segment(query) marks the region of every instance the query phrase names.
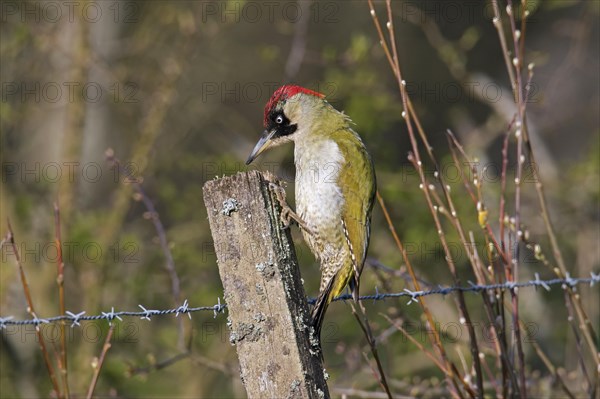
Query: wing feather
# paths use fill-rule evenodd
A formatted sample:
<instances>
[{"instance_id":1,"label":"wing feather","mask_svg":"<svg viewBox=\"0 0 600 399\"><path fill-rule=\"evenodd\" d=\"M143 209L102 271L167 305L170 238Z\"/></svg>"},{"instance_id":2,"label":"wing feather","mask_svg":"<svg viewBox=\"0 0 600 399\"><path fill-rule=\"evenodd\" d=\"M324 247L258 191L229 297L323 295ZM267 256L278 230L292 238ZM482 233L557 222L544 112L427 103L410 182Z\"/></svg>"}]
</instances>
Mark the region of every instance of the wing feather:
<instances>
[{"instance_id":1,"label":"wing feather","mask_svg":"<svg viewBox=\"0 0 600 399\"><path fill-rule=\"evenodd\" d=\"M354 299L358 299L359 291L359 280L364 264L368 248L370 236L370 221L376 188L376 180L372 161L363 144L360 140L352 140L342 141L342 145L347 146L344 150L351 155L352 162L345 162L340 173L340 183L345 196L345 201L342 213L342 224L346 240L351 253L352 266L353 272L349 282Z\"/></svg>"}]
</instances>

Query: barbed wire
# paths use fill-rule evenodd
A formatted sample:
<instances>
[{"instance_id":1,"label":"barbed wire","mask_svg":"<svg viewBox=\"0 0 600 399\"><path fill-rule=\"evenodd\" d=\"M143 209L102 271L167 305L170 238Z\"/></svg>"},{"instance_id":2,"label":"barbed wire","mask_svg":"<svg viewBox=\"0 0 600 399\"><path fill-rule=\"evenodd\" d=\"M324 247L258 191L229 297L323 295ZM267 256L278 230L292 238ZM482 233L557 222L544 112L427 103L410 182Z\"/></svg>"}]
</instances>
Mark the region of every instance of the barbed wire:
<instances>
[{"instance_id":1,"label":"barbed wire","mask_svg":"<svg viewBox=\"0 0 600 399\"><path fill-rule=\"evenodd\" d=\"M31 319L17 320L12 316L0 317L0 330L12 325L19 326L48 324L63 321L71 322L71 327L80 326L81 321L107 320L110 326L115 319L123 321L122 317L139 317L144 320L150 320L154 316L161 316L173 314L177 317L186 313L191 320L191 313L202 311L212 311L214 319L227 308L226 304L222 304L220 298L217 298L217 304L210 306L190 307L187 299L177 308L163 310L147 309L140 304L141 311L115 311L113 306L110 312L103 312L97 315L85 315L85 311L75 313L68 311L63 315L46 318L35 317ZM360 300L371 300L376 301L390 298L409 297L408 305L414 302L418 302L418 298L431 295L446 295L456 292L468 292L477 293L494 290L511 290L529 287L543 288L547 291L551 291L551 286L561 285L562 289L576 289L577 285L587 284L591 287L600 282L600 275L592 272L589 278L573 278L567 273L565 278L558 278L547 280L540 280L539 274L535 273L535 280L523 282L509 282L487 285L480 285L469 282L469 286L438 287L430 290L412 291L404 288L403 292L389 293L380 293L377 289L375 294L361 296ZM344 301L352 299L351 295L345 294L337 297L332 301ZM311 297L308 302L313 305L317 299Z\"/></svg>"}]
</instances>

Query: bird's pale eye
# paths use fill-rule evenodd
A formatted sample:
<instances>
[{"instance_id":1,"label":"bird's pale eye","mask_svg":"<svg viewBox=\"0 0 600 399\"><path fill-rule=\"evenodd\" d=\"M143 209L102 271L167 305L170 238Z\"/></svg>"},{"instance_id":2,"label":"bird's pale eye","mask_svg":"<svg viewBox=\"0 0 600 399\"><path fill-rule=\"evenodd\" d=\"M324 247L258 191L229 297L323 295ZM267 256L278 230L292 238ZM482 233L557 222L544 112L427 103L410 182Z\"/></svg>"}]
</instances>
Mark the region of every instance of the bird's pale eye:
<instances>
[{"instance_id":1,"label":"bird's pale eye","mask_svg":"<svg viewBox=\"0 0 600 399\"><path fill-rule=\"evenodd\" d=\"M278 124L282 124L284 120L282 116L280 115L279 115L275 118L275 122Z\"/></svg>"}]
</instances>

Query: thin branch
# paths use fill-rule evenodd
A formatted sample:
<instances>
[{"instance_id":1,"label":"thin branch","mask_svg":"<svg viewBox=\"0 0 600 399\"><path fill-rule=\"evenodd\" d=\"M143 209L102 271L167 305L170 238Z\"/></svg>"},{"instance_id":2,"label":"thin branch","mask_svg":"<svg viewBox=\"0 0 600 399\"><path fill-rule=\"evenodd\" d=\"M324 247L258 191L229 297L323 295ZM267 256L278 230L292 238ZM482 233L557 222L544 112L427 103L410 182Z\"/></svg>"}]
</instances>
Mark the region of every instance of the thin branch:
<instances>
[{"instance_id":1,"label":"thin branch","mask_svg":"<svg viewBox=\"0 0 600 399\"><path fill-rule=\"evenodd\" d=\"M418 171L426 201L432 214L442 246L446 255L446 261L448 265L456 283L460 283L456 268L441 224L438 215L433 206L427 183L421 162L419 148L413 129L411 121L410 100L406 88L405 82L402 78L396 45L391 6L391 0L386 0L388 19L387 25L393 56L392 58L405 112L403 115L408 129L409 137L412 146L415 168ZM473 360L477 373L477 380L478 396L482 398L483 392L483 384L481 378L481 369L478 354L477 341L467 308L462 293L458 293L458 306L462 316L465 320L471 340ZM438 165L432 153L432 148L428 142L422 129L418 129L427 151L430 157L434 162L438 171L438 175L441 180L441 176ZM474 394L468 385L464 385L469 393L474 397ZM445 185L443 189L448 199ZM418 121L415 113L413 120Z\"/></svg>"},{"instance_id":2,"label":"thin branch","mask_svg":"<svg viewBox=\"0 0 600 399\"><path fill-rule=\"evenodd\" d=\"M502 25L502 20L497 0L493 0L494 24L497 28L507 69L509 73L515 101L517 105L517 119L515 135L517 139L517 169L515 181L515 224L517 228L517 240L514 246L512 258L506 269L509 281L516 281L519 277L520 249L519 244L524 233L520 230L522 173L524 161L523 148L524 113L526 105L523 101L523 94L521 70L523 58L519 51L519 39L520 35L517 31L514 16L512 1L508 0L506 9L510 24L513 41L514 56L511 63ZM514 343L516 344L519 363L520 389L520 394L522 398L526 399L527 392L526 388L524 352L522 348L520 328L518 323L519 315L518 295L511 290L512 312L514 331Z\"/></svg>"},{"instance_id":3,"label":"thin branch","mask_svg":"<svg viewBox=\"0 0 600 399\"><path fill-rule=\"evenodd\" d=\"M567 291L566 290L564 294L568 315L568 323L571 327L574 337L575 341L575 345L578 355L579 364L581 369L582 374L589 387L593 387L592 382L589 377L584 360L581 338L580 334L579 334L573 313L573 304L571 296L569 296Z\"/></svg>"},{"instance_id":4,"label":"thin branch","mask_svg":"<svg viewBox=\"0 0 600 399\"><path fill-rule=\"evenodd\" d=\"M397 53L393 57L389 49L373 4L373 0L368 0L369 10L380 39L380 43L383 49L387 59L399 85L402 96L403 106L406 113L408 100L397 60ZM413 283L416 289L419 289L419 284L412 268L409 264L407 256L399 240L387 211L384 211L388 224L396 242L404 258L413 279ZM443 346L435 328L432 328L433 335L432 342L438 349L442 358L447 365L446 370L456 370L455 366L448 360ZM454 396L462 396L458 387L458 383L462 384L467 390L471 390L460 376L451 375L445 374L450 386L454 386L455 390ZM393 33L393 27L391 19L391 4L387 1L388 19L388 23L391 42L395 49L395 39ZM416 142L415 142L409 115L402 113L405 117L412 146L416 149ZM430 326L434 326L433 321L433 317L425 305L421 304ZM383 200L378 193L378 200L384 209L385 206Z\"/></svg>"},{"instance_id":5,"label":"thin branch","mask_svg":"<svg viewBox=\"0 0 600 399\"><path fill-rule=\"evenodd\" d=\"M412 282L412 279L410 273L399 270L386 265L377 259L372 257L366 257L366 264L376 270L380 270L388 274L393 276L398 277L407 282ZM421 278L417 278L420 283L427 288L431 288L435 285Z\"/></svg>"},{"instance_id":6,"label":"thin branch","mask_svg":"<svg viewBox=\"0 0 600 399\"><path fill-rule=\"evenodd\" d=\"M124 170L118 158L114 157L114 151L108 148L105 153L107 161L121 173L129 177L128 181L132 186L137 194L144 204L148 212L149 217L153 224L158 236L160 245L166 260L165 264L165 268L171 280L171 291L175 305L181 303L180 282L175 266L173 256L169 246L165 230L158 213L151 199L146 194L141 184L136 176L129 176L128 171ZM184 339L183 318L178 319L178 347L182 352L185 348Z\"/></svg>"},{"instance_id":7,"label":"thin branch","mask_svg":"<svg viewBox=\"0 0 600 399\"><path fill-rule=\"evenodd\" d=\"M64 288L64 262L62 254L62 248L60 211L57 201L54 205L55 233L55 244L57 248L57 281L59 293L59 300L60 314L66 314L66 310ZM68 378L67 347L65 328L65 322L64 320L60 322L60 351L61 357L60 368L64 393L66 398L70 397Z\"/></svg>"},{"instance_id":8,"label":"thin branch","mask_svg":"<svg viewBox=\"0 0 600 399\"><path fill-rule=\"evenodd\" d=\"M548 370L560 384L562 389L567 395L570 399L575 399L575 397L571 391L568 388L566 384L563 379L558 372L557 368L554 366L548 357L543 351L539 345L534 339L531 343L538 356L542 361Z\"/></svg>"},{"instance_id":9,"label":"thin branch","mask_svg":"<svg viewBox=\"0 0 600 399\"><path fill-rule=\"evenodd\" d=\"M511 66L510 56L506 40L504 29L502 24L502 20L500 16L500 11L497 0L492 0L492 6L494 14L493 23L496 28L497 29L501 46L502 52L507 70L509 74L509 79L512 85L512 89L515 89L514 85L515 79L513 70Z\"/></svg>"},{"instance_id":10,"label":"thin branch","mask_svg":"<svg viewBox=\"0 0 600 399\"><path fill-rule=\"evenodd\" d=\"M432 334L427 334L433 345L438 351L443 361L446 365L442 371L450 373L444 373L448 379L449 386L454 386L457 393L460 392L454 375L452 371L454 368L452 363L447 357L438 332L435 328L435 324L433 316L427 305L425 300L419 300L418 302L422 309L428 321L427 325L428 331ZM375 194L383 212L387 223L395 242L403 257L405 263L412 279L413 285L418 292L422 289L413 268L404 246L397 233L383 199L379 192ZM458 381L462 381L460 377Z\"/></svg>"},{"instance_id":11,"label":"thin branch","mask_svg":"<svg viewBox=\"0 0 600 399\"><path fill-rule=\"evenodd\" d=\"M23 288L23 290L28 306L27 311L35 320L37 317L30 292L29 286L26 277L17 246L15 242L14 235L10 221L7 219L8 230L9 232L6 241L10 242L15 258ZM54 392L57 397L62 397L54 370L46 346L43 334L41 332L40 325L36 325L35 328L38 340L44 360L47 369L51 380Z\"/></svg>"},{"instance_id":12,"label":"thin branch","mask_svg":"<svg viewBox=\"0 0 600 399\"><path fill-rule=\"evenodd\" d=\"M387 315L379 313L382 316L399 331L403 333L404 336L408 339L422 352L435 363L438 368L445 373L448 373L449 371L445 369L445 366L417 340L409 333L402 327L402 325L397 323L393 320Z\"/></svg>"},{"instance_id":13,"label":"thin branch","mask_svg":"<svg viewBox=\"0 0 600 399\"><path fill-rule=\"evenodd\" d=\"M95 365L93 377L87 392L86 399L92 399L93 395L99 376L101 369L108 351L111 347L111 343L110 343L114 330L116 324L111 324L106 337L102 350L101 354L96 365Z\"/></svg>"},{"instance_id":14,"label":"thin branch","mask_svg":"<svg viewBox=\"0 0 600 399\"><path fill-rule=\"evenodd\" d=\"M147 366L131 368L127 371L129 376L142 375L148 374L152 372L161 370L179 362L180 361L188 358L192 355L190 351L185 351L187 352L182 352L161 361L153 363Z\"/></svg>"},{"instance_id":15,"label":"thin branch","mask_svg":"<svg viewBox=\"0 0 600 399\"><path fill-rule=\"evenodd\" d=\"M359 300L357 305L361 313L359 316L354 302L350 302L352 312L356 319L369 345L372 354L376 362L379 373L378 377L379 383L390 399L393 398L386 379L385 373L378 354L376 342L373 336L365 309L361 301Z\"/></svg>"},{"instance_id":16,"label":"thin branch","mask_svg":"<svg viewBox=\"0 0 600 399\"><path fill-rule=\"evenodd\" d=\"M500 325L498 326L497 314L494 310L487 294L483 292L482 299L484 302L484 308L490 324L492 332L495 337L495 346L497 355L501 365L503 386L505 390L502 396L507 396L506 385L507 375L510 376L512 384L516 389L519 385L515 378L515 372L509 371L514 369L509 357L505 336L504 317L500 313ZM485 216L485 223L482 223L481 216L479 216L479 225L486 228L486 243L489 237L493 242L497 250L502 257L504 264L508 264L508 259L506 255L495 239L494 234ZM457 148L469 164L473 164L452 132L449 130L447 131L450 142L450 147L453 158L456 164L459 164L454 148ZM477 198L473 200L477 203L478 212L482 212L483 203L482 190L482 179L475 177L477 189ZM479 268L483 268L476 249L472 252L476 264L479 265ZM471 191L469 182L463 177L463 181L468 190ZM471 232L470 237L471 244L476 242ZM473 166L472 172L474 176L477 176L477 172ZM475 275L480 275L475 267ZM500 308L501 313L504 308ZM493 281L498 282L495 278ZM480 225L485 224L485 226Z\"/></svg>"},{"instance_id":17,"label":"thin branch","mask_svg":"<svg viewBox=\"0 0 600 399\"><path fill-rule=\"evenodd\" d=\"M503 253L506 251L505 234L504 230L505 228L505 212L507 179L508 157L508 149L510 134L510 127L506 133L502 149L502 161L501 180L500 201L499 222L501 250Z\"/></svg>"}]
</instances>

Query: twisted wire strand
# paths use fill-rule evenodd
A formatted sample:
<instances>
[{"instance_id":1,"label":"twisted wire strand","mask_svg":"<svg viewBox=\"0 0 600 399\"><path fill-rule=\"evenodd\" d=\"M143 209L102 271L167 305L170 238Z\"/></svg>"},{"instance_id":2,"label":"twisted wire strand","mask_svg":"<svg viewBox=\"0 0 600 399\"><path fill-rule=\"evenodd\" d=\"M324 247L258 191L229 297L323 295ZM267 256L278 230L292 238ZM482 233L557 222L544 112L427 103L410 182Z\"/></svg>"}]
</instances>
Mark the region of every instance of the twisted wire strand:
<instances>
[{"instance_id":1,"label":"twisted wire strand","mask_svg":"<svg viewBox=\"0 0 600 399\"><path fill-rule=\"evenodd\" d=\"M186 313L190 319L192 313L203 311L212 311L215 319L219 313L223 313L227 306L218 298L216 304L211 306L190 307L187 298L181 305L176 308L159 310L146 308L140 304L141 311L115 311L113 306L110 311L95 315L86 315L85 311L77 313L68 311L63 315L59 315L47 318L37 318L18 320L11 316L0 317L0 329L4 329L8 326L20 326L48 324L63 321L71 322L71 327L80 326L81 321L107 320L110 325L116 319L120 320L124 317L139 317L148 321L154 316L161 316L173 314L177 317ZM583 278L572 278L568 273L564 279L557 278L548 280L541 280L536 272L534 280L519 282L509 282L486 285L480 285L469 282L469 286L438 287L430 290L412 291L405 288L403 292L387 293L381 293L376 289L376 294L364 295L359 299L377 301L392 298L406 297L410 298L407 304L418 302L418 298L431 295L446 295L456 292L468 292L477 293L494 290L511 290L529 287L541 287L550 292L552 286L560 285L564 289L570 288L575 289L580 285L587 284L591 287L600 282L600 274L591 273L591 277ZM334 298L334 301L344 301L352 299L351 295L345 294ZM315 304L316 298L308 299L309 304Z\"/></svg>"}]
</instances>

